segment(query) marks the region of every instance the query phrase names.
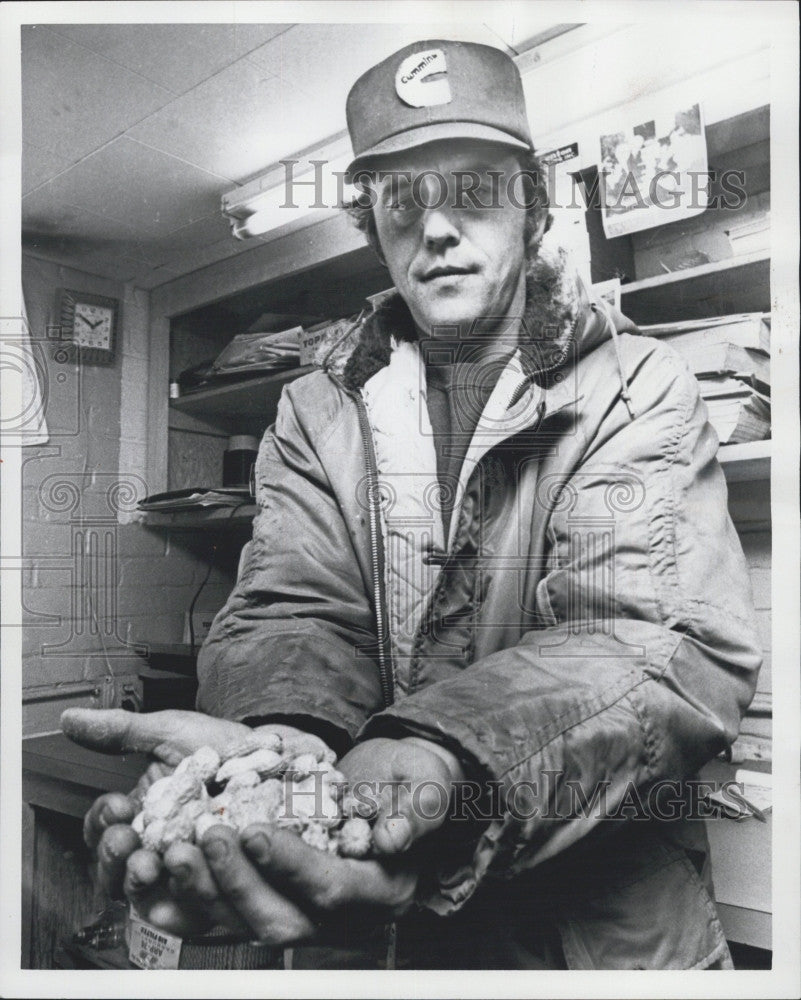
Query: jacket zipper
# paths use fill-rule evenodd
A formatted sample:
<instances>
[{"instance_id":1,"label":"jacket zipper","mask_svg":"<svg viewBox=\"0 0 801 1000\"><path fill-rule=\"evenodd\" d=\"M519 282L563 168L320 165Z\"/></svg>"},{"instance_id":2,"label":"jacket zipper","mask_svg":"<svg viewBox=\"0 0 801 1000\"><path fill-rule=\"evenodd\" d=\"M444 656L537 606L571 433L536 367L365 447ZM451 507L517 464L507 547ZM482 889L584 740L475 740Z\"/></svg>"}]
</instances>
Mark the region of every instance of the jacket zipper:
<instances>
[{"instance_id":1,"label":"jacket zipper","mask_svg":"<svg viewBox=\"0 0 801 1000\"><path fill-rule=\"evenodd\" d=\"M380 515L377 466L369 420L363 398L359 392L348 389L330 369L326 368L326 372L345 394L352 397L357 407L367 473L368 515L373 581L373 594L378 640L378 664L384 708L394 704L394 673L385 604L385 599L381 566L379 531ZM536 374L540 375L548 373L564 363L563 357L546 368L538 370ZM419 659L419 650L410 663L410 678L414 677L414 670ZM573 320L570 340L574 340L580 315ZM433 604L433 595L425 611L423 621L427 618ZM443 566L451 559L452 546L443 559ZM461 519L462 508L451 513ZM420 637L421 622L414 643L415 647Z\"/></svg>"},{"instance_id":2,"label":"jacket zipper","mask_svg":"<svg viewBox=\"0 0 801 1000\"><path fill-rule=\"evenodd\" d=\"M373 579L373 594L378 641L378 666L384 707L388 707L394 703L394 675L387 620L380 553L380 539L379 534L380 514L377 465L370 426L365 404L362 395L346 388L336 375L328 371L329 376L356 404L362 438L367 479L368 518Z\"/></svg>"},{"instance_id":3,"label":"jacket zipper","mask_svg":"<svg viewBox=\"0 0 801 1000\"><path fill-rule=\"evenodd\" d=\"M430 557L428 561L438 563L441 567L440 576L425 608L413 640L412 655L409 666L409 682L408 695L417 691L417 675L419 667L421 638L423 629L427 624L442 586L445 568L453 556L463 519L463 506L461 502L458 510L454 509L451 516L457 518L457 526L453 536L453 542L445 553L434 558ZM540 368L528 375L515 392L509 404L509 408L517 402L535 377L550 373L564 364L565 359L561 358L545 368ZM569 342L574 343L579 321L581 317L580 312L572 322Z\"/></svg>"}]
</instances>

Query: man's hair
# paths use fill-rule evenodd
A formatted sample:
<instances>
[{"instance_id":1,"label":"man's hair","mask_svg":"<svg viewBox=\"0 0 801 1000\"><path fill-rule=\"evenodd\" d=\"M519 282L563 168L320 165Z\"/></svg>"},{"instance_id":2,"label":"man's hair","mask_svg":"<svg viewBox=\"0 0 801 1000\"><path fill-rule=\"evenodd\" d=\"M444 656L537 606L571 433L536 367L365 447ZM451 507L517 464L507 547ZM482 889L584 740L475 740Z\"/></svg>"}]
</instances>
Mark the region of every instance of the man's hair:
<instances>
[{"instance_id":1,"label":"man's hair","mask_svg":"<svg viewBox=\"0 0 801 1000\"><path fill-rule=\"evenodd\" d=\"M541 235L548 231L553 221L549 208L548 190L542 167L534 151L517 151L524 192L521 204L525 206L526 218L525 237L528 255L532 258L536 253L540 242L534 239L541 230ZM365 236L370 245L383 262L373 209L370 204L361 204L355 199L352 203L343 206L357 227ZM360 177L366 179L373 177L375 172L368 168L358 171Z\"/></svg>"}]
</instances>

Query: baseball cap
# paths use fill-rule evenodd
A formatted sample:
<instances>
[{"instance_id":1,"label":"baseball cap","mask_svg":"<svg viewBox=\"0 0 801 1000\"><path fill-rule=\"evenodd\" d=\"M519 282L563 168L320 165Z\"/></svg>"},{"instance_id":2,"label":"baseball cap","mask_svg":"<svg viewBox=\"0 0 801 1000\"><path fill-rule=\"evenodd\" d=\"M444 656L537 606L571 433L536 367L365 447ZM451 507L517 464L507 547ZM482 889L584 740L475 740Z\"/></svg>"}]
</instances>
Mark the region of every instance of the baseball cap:
<instances>
[{"instance_id":1,"label":"baseball cap","mask_svg":"<svg viewBox=\"0 0 801 1000\"><path fill-rule=\"evenodd\" d=\"M365 166L372 158L416 147L436 140L465 138L499 143L515 148L529 150L533 148L520 74L513 60L499 49L486 45L448 40L424 40L406 46L365 72L353 85L347 99L346 114L354 155L348 169L348 175Z\"/></svg>"}]
</instances>

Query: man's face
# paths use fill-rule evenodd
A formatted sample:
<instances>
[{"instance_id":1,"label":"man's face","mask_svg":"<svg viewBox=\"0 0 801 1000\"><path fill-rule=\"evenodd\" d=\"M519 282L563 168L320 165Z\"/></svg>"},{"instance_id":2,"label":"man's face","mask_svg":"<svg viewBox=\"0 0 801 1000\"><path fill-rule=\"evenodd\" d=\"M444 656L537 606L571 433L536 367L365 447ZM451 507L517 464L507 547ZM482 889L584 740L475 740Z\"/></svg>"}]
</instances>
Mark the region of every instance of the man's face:
<instances>
[{"instance_id":1,"label":"man's face","mask_svg":"<svg viewBox=\"0 0 801 1000\"><path fill-rule=\"evenodd\" d=\"M521 170L517 158L507 147L462 141L435 142L392 157L380 165L376 183L375 222L381 249L394 284L409 307L417 326L426 334L436 336L438 327L446 327L440 335L453 337L453 327L458 324L462 338L469 334L476 320L503 319L510 311L521 307L525 280L525 214L521 183L513 183L509 198L509 180Z\"/></svg>"}]
</instances>

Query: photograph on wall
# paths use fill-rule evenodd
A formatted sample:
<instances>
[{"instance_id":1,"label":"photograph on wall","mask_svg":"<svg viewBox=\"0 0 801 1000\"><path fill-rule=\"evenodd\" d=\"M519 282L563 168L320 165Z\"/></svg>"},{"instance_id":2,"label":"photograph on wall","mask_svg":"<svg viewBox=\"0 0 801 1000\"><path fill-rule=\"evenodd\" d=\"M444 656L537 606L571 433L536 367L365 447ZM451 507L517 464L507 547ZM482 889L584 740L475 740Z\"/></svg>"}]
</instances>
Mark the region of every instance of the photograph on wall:
<instances>
[{"instance_id":1,"label":"photograph on wall","mask_svg":"<svg viewBox=\"0 0 801 1000\"><path fill-rule=\"evenodd\" d=\"M602 177L602 217L606 238L613 238L698 215L707 208L708 200L704 175L708 167L706 140L700 103L654 117L622 130L601 135L599 173Z\"/></svg>"}]
</instances>

